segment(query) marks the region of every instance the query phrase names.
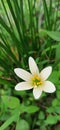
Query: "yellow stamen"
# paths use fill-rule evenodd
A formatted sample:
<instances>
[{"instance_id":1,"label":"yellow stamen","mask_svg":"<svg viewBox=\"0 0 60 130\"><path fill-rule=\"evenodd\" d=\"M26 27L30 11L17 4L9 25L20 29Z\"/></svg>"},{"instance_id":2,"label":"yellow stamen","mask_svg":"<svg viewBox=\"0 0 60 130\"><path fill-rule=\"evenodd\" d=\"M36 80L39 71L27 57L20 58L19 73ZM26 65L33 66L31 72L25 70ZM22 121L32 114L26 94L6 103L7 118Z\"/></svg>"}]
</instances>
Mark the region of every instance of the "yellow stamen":
<instances>
[{"instance_id":1,"label":"yellow stamen","mask_svg":"<svg viewBox=\"0 0 60 130\"><path fill-rule=\"evenodd\" d=\"M41 86L39 85L43 84L43 82L39 76L35 74L32 78L31 81L32 79L32 84L37 87L37 86Z\"/></svg>"}]
</instances>

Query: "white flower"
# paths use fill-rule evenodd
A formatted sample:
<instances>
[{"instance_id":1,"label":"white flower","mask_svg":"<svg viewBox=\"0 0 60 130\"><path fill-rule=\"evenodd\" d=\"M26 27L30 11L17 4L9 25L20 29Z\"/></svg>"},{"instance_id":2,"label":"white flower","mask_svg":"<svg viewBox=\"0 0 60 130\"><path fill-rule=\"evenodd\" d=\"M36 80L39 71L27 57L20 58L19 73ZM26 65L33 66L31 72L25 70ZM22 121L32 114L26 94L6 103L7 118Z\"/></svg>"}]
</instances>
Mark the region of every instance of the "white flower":
<instances>
[{"instance_id":1,"label":"white flower","mask_svg":"<svg viewBox=\"0 0 60 130\"><path fill-rule=\"evenodd\" d=\"M41 96L42 92L43 91L49 93L53 93L56 89L53 83L47 80L47 79L50 75L52 71L52 67L50 66L49 66L45 68L40 72L39 71L39 70L33 58L31 57L29 57L29 66L31 73L28 72L23 69L19 68L14 69L14 71L17 75L18 76L25 81L18 83L15 87L16 90L28 90L33 88L33 94L35 99L37 99Z\"/></svg>"}]
</instances>

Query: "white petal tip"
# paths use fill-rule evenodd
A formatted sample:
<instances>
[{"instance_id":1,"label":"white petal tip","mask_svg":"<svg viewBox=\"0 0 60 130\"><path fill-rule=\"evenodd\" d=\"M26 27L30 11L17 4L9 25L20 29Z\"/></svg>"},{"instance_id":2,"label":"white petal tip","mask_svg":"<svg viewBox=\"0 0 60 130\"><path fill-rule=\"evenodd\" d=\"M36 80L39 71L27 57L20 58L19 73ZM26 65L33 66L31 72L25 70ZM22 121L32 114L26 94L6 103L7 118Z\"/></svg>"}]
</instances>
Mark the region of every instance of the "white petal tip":
<instances>
[{"instance_id":1,"label":"white petal tip","mask_svg":"<svg viewBox=\"0 0 60 130\"><path fill-rule=\"evenodd\" d=\"M52 71L52 66L48 66L51 71Z\"/></svg>"},{"instance_id":2,"label":"white petal tip","mask_svg":"<svg viewBox=\"0 0 60 130\"><path fill-rule=\"evenodd\" d=\"M43 87L43 91L47 92L48 93L52 93L56 91L56 87L55 86L52 82L48 81L45 81L45 83Z\"/></svg>"},{"instance_id":3,"label":"white petal tip","mask_svg":"<svg viewBox=\"0 0 60 130\"><path fill-rule=\"evenodd\" d=\"M56 91L56 87L55 86L52 92L52 93Z\"/></svg>"},{"instance_id":4,"label":"white petal tip","mask_svg":"<svg viewBox=\"0 0 60 130\"><path fill-rule=\"evenodd\" d=\"M41 97L34 97L35 100L37 100Z\"/></svg>"},{"instance_id":5,"label":"white petal tip","mask_svg":"<svg viewBox=\"0 0 60 130\"><path fill-rule=\"evenodd\" d=\"M29 60L29 61L33 59L30 55Z\"/></svg>"},{"instance_id":6,"label":"white petal tip","mask_svg":"<svg viewBox=\"0 0 60 130\"><path fill-rule=\"evenodd\" d=\"M19 91L20 90L16 87L15 86L15 90Z\"/></svg>"},{"instance_id":7,"label":"white petal tip","mask_svg":"<svg viewBox=\"0 0 60 130\"><path fill-rule=\"evenodd\" d=\"M34 95L34 99L38 100L41 96L42 95L38 96Z\"/></svg>"},{"instance_id":8,"label":"white petal tip","mask_svg":"<svg viewBox=\"0 0 60 130\"><path fill-rule=\"evenodd\" d=\"M28 63L29 61L29 68L32 74L33 74L37 73L38 75L39 71L38 66L37 65L34 59L34 57L33 59L30 55L29 59Z\"/></svg>"},{"instance_id":9,"label":"white petal tip","mask_svg":"<svg viewBox=\"0 0 60 130\"><path fill-rule=\"evenodd\" d=\"M33 95L36 100L38 100L40 97L42 93L42 90L37 88L34 88L33 91Z\"/></svg>"},{"instance_id":10,"label":"white petal tip","mask_svg":"<svg viewBox=\"0 0 60 130\"><path fill-rule=\"evenodd\" d=\"M49 67L46 67L42 70L40 74L43 80L49 79L48 78L50 75L52 71L52 67L51 66L47 66Z\"/></svg>"},{"instance_id":11,"label":"white petal tip","mask_svg":"<svg viewBox=\"0 0 60 130\"><path fill-rule=\"evenodd\" d=\"M14 70L15 74L17 70L17 69L16 67Z\"/></svg>"},{"instance_id":12,"label":"white petal tip","mask_svg":"<svg viewBox=\"0 0 60 130\"><path fill-rule=\"evenodd\" d=\"M52 66L47 66L46 69L48 69L51 73L52 71Z\"/></svg>"},{"instance_id":13,"label":"white petal tip","mask_svg":"<svg viewBox=\"0 0 60 130\"><path fill-rule=\"evenodd\" d=\"M29 59L32 58L30 55Z\"/></svg>"},{"instance_id":14,"label":"white petal tip","mask_svg":"<svg viewBox=\"0 0 60 130\"><path fill-rule=\"evenodd\" d=\"M56 88L54 84L52 83L53 86L52 87L50 91L50 93L54 93L56 90ZM50 87L51 87L51 86L50 85Z\"/></svg>"}]
</instances>

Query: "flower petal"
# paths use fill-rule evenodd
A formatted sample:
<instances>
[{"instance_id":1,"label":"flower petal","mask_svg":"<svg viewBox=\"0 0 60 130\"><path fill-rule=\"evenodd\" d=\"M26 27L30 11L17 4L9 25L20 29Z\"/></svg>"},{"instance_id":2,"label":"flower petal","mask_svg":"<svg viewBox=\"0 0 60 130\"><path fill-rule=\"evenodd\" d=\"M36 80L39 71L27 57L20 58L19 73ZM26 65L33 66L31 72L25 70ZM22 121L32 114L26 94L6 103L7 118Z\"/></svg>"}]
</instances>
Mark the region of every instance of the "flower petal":
<instances>
[{"instance_id":1,"label":"flower petal","mask_svg":"<svg viewBox=\"0 0 60 130\"><path fill-rule=\"evenodd\" d=\"M50 75L52 71L52 67L50 66L45 68L40 72L40 76L41 76L43 80L46 80Z\"/></svg>"},{"instance_id":2,"label":"flower petal","mask_svg":"<svg viewBox=\"0 0 60 130\"><path fill-rule=\"evenodd\" d=\"M45 81L43 88L43 92L44 91L48 93L54 93L52 92L56 91L56 89L53 83L49 81Z\"/></svg>"},{"instance_id":3,"label":"flower petal","mask_svg":"<svg viewBox=\"0 0 60 130\"><path fill-rule=\"evenodd\" d=\"M39 70L36 63L32 57L29 57L29 67L32 74L39 73Z\"/></svg>"},{"instance_id":4,"label":"flower petal","mask_svg":"<svg viewBox=\"0 0 60 130\"><path fill-rule=\"evenodd\" d=\"M22 83L18 83L15 87L15 90L28 90L34 88L31 86L30 85L28 82L20 82Z\"/></svg>"},{"instance_id":5,"label":"flower petal","mask_svg":"<svg viewBox=\"0 0 60 130\"><path fill-rule=\"evenodd\" d=\"M18 76L22 79L26 81L28 81L31 77L32 75L28 72L23 69L19 68L15 68L17 69L14 69L14 71L16 74Z\"/></svg>"},{"instance_id":6,"label":"flower petal","mask_svg":"<svg viewBox=\"0 0 60 130\"><path fill-rule=\"evenodd\" d=\"M35 99L37 99L41 96L42 92L42 91L41 87L36 88L38 87L34 88L33 90L33 94Z\"/></svg>"}]
</instances>

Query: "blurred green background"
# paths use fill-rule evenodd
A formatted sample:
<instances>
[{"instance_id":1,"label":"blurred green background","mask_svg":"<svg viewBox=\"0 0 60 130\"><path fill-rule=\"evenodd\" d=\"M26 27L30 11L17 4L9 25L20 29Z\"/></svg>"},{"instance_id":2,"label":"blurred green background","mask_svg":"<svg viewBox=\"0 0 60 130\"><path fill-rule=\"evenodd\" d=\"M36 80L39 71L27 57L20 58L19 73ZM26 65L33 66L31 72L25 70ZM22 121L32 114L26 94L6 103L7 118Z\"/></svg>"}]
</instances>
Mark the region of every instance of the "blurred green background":
<instances>
[{"instance_id":1,"label":"blurred green background","mask_svg":"<svg viewBox=\"0 0 60 130\"><path fill-rule=\"evenodd\" d=\"M0 130L60 130L60 1L58 0L0 0ZM35 100L32 93L32 90L28 91L17 91L15 90L15 86L18 82L22 81L14 74L14 69L20 67L24 69L29 71L28 64L28 60L29 56L32 56L35 60L40 70L47 66L51 65L53 67L53 71L49 79L51 81L55 84L56 88L56 92L52 94L49 94L43 93L39 100Z\"/></svg>"}]
</instances>

